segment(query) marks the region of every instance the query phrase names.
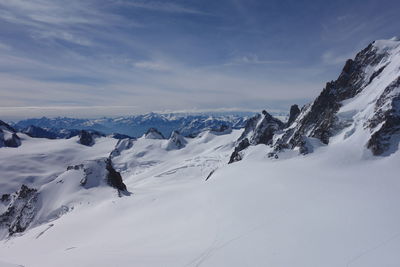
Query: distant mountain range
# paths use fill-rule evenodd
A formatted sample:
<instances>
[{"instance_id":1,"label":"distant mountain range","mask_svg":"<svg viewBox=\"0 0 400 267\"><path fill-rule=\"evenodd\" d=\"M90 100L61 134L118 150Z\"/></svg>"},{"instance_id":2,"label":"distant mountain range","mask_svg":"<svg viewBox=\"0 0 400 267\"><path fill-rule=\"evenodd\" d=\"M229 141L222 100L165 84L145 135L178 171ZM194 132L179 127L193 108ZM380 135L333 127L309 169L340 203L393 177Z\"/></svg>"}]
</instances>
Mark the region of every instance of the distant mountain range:
<instances>
[{"instance_id":1,"label":"distant mountain range","mask_svg":"<svg viewBox=\"0 0 400 267\"><path fill-rule=\"evenodd\" d=\"M31 126L35 126L57 135L60 130L92 130L101 132L107 134L117 133L127 135L134 137L140 137L150 128L155 128L168 138L175 129L185 136L193 135L208 129L214 129L226 126L235 129L243 128L246 120L255 114L251 112L237 112L233 113L225 112L223 113L199 113L195 114L175 113L162 114L158 113L151 113L140 115L112 118L86 119L80 119L63 117L51 118L44 117L22 120L16 123L12 124L13 127L22 131L32 131ZM275 116L285 117L286 113L274 113Z\"/></svg>"}]
</instances>

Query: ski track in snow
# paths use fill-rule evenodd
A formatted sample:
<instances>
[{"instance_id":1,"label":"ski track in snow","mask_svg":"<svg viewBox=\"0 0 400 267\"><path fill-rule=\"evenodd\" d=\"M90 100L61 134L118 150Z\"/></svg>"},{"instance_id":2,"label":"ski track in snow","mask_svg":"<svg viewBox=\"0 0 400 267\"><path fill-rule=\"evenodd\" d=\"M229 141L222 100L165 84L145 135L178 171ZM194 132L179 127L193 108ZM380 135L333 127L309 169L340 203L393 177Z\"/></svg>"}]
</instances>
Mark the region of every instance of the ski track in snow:
<instances>
[{"instance_id":1,"label":"ski track in snow","mask_svg":"<svg viewBox=\"0 0 400 267\"><path fill-rule=\"evenodd\" d=\"M217 231L214 240L210 246L197 257L193 260L187 264L186 263L185 267L190 266L194 266L198 267L202 265L208 259L214 254L220 250L230 245L235 242L239 241L239 240L248 236L260 229L261 229L267 225L277 220L277 217L275 220L271 220L262 223L241 233L234 237L228 240L223 242L219 245L217 245L218 241L219 241L218 238L220 231ZM281 216L286 214L286 212L284 212Z\"/></svg>"}]
</instances>

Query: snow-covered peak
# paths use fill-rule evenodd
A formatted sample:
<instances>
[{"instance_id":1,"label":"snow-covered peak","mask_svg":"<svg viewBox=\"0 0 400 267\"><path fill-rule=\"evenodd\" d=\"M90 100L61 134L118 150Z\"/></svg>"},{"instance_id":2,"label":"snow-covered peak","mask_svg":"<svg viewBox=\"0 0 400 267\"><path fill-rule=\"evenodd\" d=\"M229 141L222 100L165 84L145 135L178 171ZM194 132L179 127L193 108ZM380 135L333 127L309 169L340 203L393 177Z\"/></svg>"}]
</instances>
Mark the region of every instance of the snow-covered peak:
<instances>
[{"instance_id":1,"label":"snow-covered peak","mask_svg":"<svg viewBox=\"0 0 400 267\"><path fill-rule=\"evenodd\" d=\"M269 125L261 115L250 120L234 153L249 146L264 142L259 142L260 136L268 136L272 146L269 155L276 158L281 151L288 149L298 150L302 155L312 152L318 147L330 145L347 144L347 148L353 146L357 157L365 157L372 153L374 155L388 155L398 150L400 130L400 42L397 38L388 40L379 40L372 43L356 55L354 59L348 60L338 78L334 81L328 82L318 97L310 104L303 107L299 113L298 109L293 109L292 116L285 129L272 131L267 127L259 127L263 125ZM248 142L244 142L244 137L248 137ZM253 134L258 131L258 135Z\"/></svg>"},{"instance_id":2,"label":"snow-covered peak","mask_svg":"<svg viewBox=\"0 0 400 267\"><path fill-rule=\"evenodd\" d=\"M372 43L373 47L376 48L378 53L382 53L399 49L400 45L400 39L397 37L393 37L393 38L386 40L377 40Z\"/></svg>"},{"instance_id":3,"label":"snow-covered peak","mask_svg":"<svg viewBox=\"0 0 400 267\"><path fill-rule=\"evenodd\" d=\"M160 132L155 128L151 128L145 133L144 138L147 139L165 139L161 132Z\"/></svg>"},{"instance_id":4,"label":"snow-covered peak","mask_svg":"<svg viewBox=\"0 0 400 267\"><path fill-rule=\"evenodd\" d=\"M184 147L187 143L186 139L177 131L174 131L171 135L167 143L166 148L168 150L180 149Z\"/></svg>"},{"instance_id":5,"label":"snow-covered peak","mask_svg":"<svg viewBox=\"0 0 400 267\"><path fill-rule=\"evenodd\" d=\"M3 147L17 147L21 145L21 140L17 134L16 135L16 130L6 123L0 120L0 148Z\"/></svg>"}]
</instances>

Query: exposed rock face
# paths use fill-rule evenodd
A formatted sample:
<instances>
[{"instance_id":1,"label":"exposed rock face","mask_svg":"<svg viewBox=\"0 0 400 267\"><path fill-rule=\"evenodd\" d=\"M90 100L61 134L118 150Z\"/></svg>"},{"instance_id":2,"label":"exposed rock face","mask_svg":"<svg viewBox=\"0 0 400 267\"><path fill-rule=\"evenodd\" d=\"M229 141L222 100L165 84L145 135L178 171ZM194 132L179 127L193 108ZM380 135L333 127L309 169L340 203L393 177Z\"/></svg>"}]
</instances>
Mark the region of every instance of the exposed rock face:
<instances>
[{"instance_id":1,"label":"exposed rock face","mask_svg":"<svg viewBox=\"0 0 400 267\"><path fill-rule=\"evenodd\" d=\"M130 195L125 184L124 184L120 173L113 167L111 159L107 158L102 159L87 161L81 164L68 166L66 171L62 173L52 181L41 187L37 190L24 185L15 193L2 195L0 199L1 210L0 215L0 239L10 236L16 233L21 233L29 228L58 218L69 211L74 208L74 200L79 199L80 196L86 195L85 190L101 187L105 188L112 187L118 190L118 195Z\"/></svg>"},{"instance_id":2,"label":"exposed rock face","mask_svg":"<svg viewBox=\"0 0 400 267\"><path fill-rule=\"evenodd\" d=\"M107 159L106 164L106 168L108 172L107 177L107 183L111 186L119 190L123 191L127 191L127 187L126 186L123 182L121 174L118 172L113 168L111 159Z\"/></svg>"},{"instance_id":3,"label":"exposed rock face","mask_svg":"<svg viewBox=\"0 0 400 267\"><path fill-rule=\"evenodd\" d=\"M38 194L36 189L30 188L23 184L20 189L20 190L10 196L6 197L3 201L9 201L6 212L0 215L0 227L7 229L10 236L16 233L21 233L27 229L34 218L36 213L36 205Z\"/></svg>"},{"instance_id":4,"label":"exposed rock face","mask_svg":"<svg viewBox=\"0 0 400 267\"><path fill-rule=\"evenodd\" d=\"M282 128L282 124L273 120L266 115L264 120L260 119L262 114L248 120L244 131L238 142L249 139L236 148L230 159L230 163L242 159L241 150L248 145L267 144L273 147L272 151L268 153L269 157L277 158L280 151L287 149L297 149L302 154L312 153L316 147L329 144L330 138L335 135L341 134L341 138L346 139L357 133L357 138L365 138L365 147L369 148L374 155L388 155L398 148L400 136L400 42L395 39L376 41L357 54L355 58L347 60L337 80L328 82L318 97L310 104L303 106L300 111L296 104L291 107L288 121Z\"/></svg>"},{"instance_id":5,"label":"exposed rock face","mask_svg":"<svg viewBox=\"0 0 400 267\"><path fill-rule=\"evenodd\" d=\"M371 136L370 140L368 141L367 146L372 151L374 155L381 155L390 150L396 148L399 142L400 128L400 75L396 80L391 83L385 90L376 103L374 116L368 121L366 126L372 130L377 129Z\"/></svg>"},{"instance_id":6,"label":"exposed rock face","mask_svg":"<svg viewBox=\"0 0 400 267\"><path fill-rule=\"evenodd\" d=\"M149 128L147 132L145 134L145 139L165 139L165 137L161 134L163 133L159 132L156 128Z\"/></svg>"},{"instance_id":7,"label":"exposed rock face","mask_svg":"<svg viewBox=\"0 0 400 267\"><path fill-rule=\"evenodd\" d=\"M235 147L234 151L231 155L230 157L229 164L235 162L239 161L242 159L242 155L239 153L244 150L250 146L249 140L246 138L244 138L244 139L240 141L238 145Z\"/></svg>"},{"instance_id":8,"label":"exposed rock face","mask_svg":"<svg viewBox=\"0 0 400 267\"><path fill-rule=\"evenodd\" d=\"M91 131L81 130L79 133L79 138L78 142L83 145L88 146L93 146L95 143L95 138L97 138L105 135L95 131Z\"/></svg>"},{"instance_id":9,"label":"exposed rock face","mask_svg":"<svg viewBox=\"0 0 400 267\"><path fill-rule=\"evenodd\" d=\"M255 129L254 133L250 136L249 140L250 144L255 145L260 144L264 144L268 145L272 143L272 139L274 135L278 130L282 129L284 125L280 120L275 118L268 113L264 110L262 113L261 119Z\"/></svg>"},{"instance_id":10,"label":"exposed rock face","mask_svg":"<svg viewBox=\"0 0 400 267\"><path fill-rule=\"evenodd\" d=\"M16 133L12 133L11 136L10 136L3 132L4 144L4 146L9 147L19 147L21 145L21 141L17 134ZM0 134L0 140L1 138L1 132Z\"/></svg>"},{"instance_id":11,"label":"exposed rock face","mask_svg":"<svg viewBox=\"0 0 400 267\"><path fill-rule=\"evenodd\" d=\"M340 75L336 81L328 82L321 93L312 104L302 108L301 112L295 120L297 124L289 123L284 135L276 142L275 147L276 152L286 148L292 149L298 147L301 153L305 154L311 152L306 145L308 138L315 138L319 140L324 144L328 144L330 137L349 125L340 121L336 115L343 104L343 101L352 99L361 94L368 85L373 86L373 81L379 78L385 73L385 69L390 63L390 50L386 49L378 49L376 43L373 43L356 55L354 60L350 59L347 61ZM381 154L388 146L388 135L392 135L397 131L395 125L399 123L396 114L396 107L379 113L379 103L384 103L393 102L392 106L394 107L395 96L392 93L390 99L384 97L398 87L398 82L394 82L387 91L377 102L376 115L373 123L368 126L386 122L380 131L374 132L367 146L372 149L374 155ZM366 101L376 101L373 98ZM365 107L369 104L365 102Z\"/></svg>"},{"instance_id":12,"label":"exposed rock face","mask_svg":"<svg viewBox=\"0 0 400 267\"><path fill-rule=\"evenodd\" d=\"M67 167L67 171L72 170L82 170L83 174L80 180L80 185L85 188L88 189L95 187L101 186L106 184L115 188L119 190L125 191L127 190L126 186L123 182L122 178L119 172L114 169L111 158L104 158L96 160L88 161L81 164L69 166Z\"/></svg>"},{"instance_id":13,"label":"exposed rock face","mask_svg":"<svg viewBox=\"0 0 400 267\"><path fill-rule=\"evenodd\" d=\"M127 150L133 147L133 144L135 140L130 138L124 138L126 139L122 139L118 140L118 141L114 149L110 154L110 158L116 157L120 155L122 151Z\"/></svg>"},{"instance_id":14,"label":"exposed rock face","mask_svg":"<svg viewBox=\"0 0 400 267\"><path fill-rule=\"evenodd\" d=\"M95 141L92 135L88 132L84 130L81 130L79 134L79 143L86 146L90 146L94 145Z\"/></svg>"},{"instance_id":15,"label":"exposed rock face","mask_svg":"<svg viewBox=\"0 0 400 267\"><path fill-rule=\"evenodd\" d=\"M173 131L170 138L169 139L167 145L167 150L182 149L187 143L186 139L177 131Z\"/></svg>"},{"instance_id":16,"label":"exposed rock face","mask_svg":"<svg viewBox=\"0 0 400 267\"><path fill-rule=\"evenodd\" d=\"M0 199L1 202L6 202L10 200L10 195L8 194L3 194Z\"/></svg>"},{"instance_id":17,"label":"exposed rock face","mask_svg":"<svg viewBox=\"0 0 400 267\"><path fill-rule=\"evenodd\" d=\"M0 120L0 148L3 147L19 147L21 144L21 140L16 133L16 130L6 123Z\"/></svg>"},{"instance_id":18,"label":"exposed rock face","mask_svg":"<svg viewBox=\"0 0 400 267\"><path fill-rule=\"evenodd\" d=\"M270 144L273 136L275 132L283 128L284 124L280 120L275 118L268 113L264 110L262 114L258 114L254 117L249 119L246 124L245 129L243 133L238 140L239 142L247 137L251 145L264 144Z\"/></svg>"},{"instance_id":19,"label":"exposed rock face","mask_svg":"<svg viewBox=\"0 0 400 267\"><path fill-rule=\"evenodd\" d=\"M304 149L303 153L307 153L307 151L304 147L304 136L312 137L320 139L325 144L329 144L329 138L332 136L336 120L335 115L339 109L343 100L353 97L359 90L364 77L362 75L362 69L367 63L364 61L373 61L373 52L372 55L369 48L357 55L355 60L348 60L341 73L338 79L327 83L326 86L321 93L309 108L304 109L299 121L293 133L288 131L290 137L286 135L282 138L283 140L288 139L287 142L291 148L298 147Z\"/></svg>"},{"instance_id":20,"label":"exposed rock face","mask_svg":"<svg viewBox=\"0 0 400 267\"><path fill-rule=\"evenodd\" d=\"M240 152L242 151L251 145L256 145L260 144L271 145L273 140L274 134L278 131L282 129L285 125L279 119L275 118L268 113L264 110L262 114L258 114L247 121L244 131L237 141L237 145L234 150L230 158L229 163L238 161L242 159Z\"/></svg>"},{"instance_id":21,"label":"exposed rock face","mask_svg":"<svg viewBox=\"0 0 400 267\"><path fill-rule=\"evenodd\" d=\"M294 104L296 105L292 105L290 109L289 117L288 121L285 126L288 127L294 122L300 113L300 109L299 109L298 105Z\"/></svg>"}]
</instances>

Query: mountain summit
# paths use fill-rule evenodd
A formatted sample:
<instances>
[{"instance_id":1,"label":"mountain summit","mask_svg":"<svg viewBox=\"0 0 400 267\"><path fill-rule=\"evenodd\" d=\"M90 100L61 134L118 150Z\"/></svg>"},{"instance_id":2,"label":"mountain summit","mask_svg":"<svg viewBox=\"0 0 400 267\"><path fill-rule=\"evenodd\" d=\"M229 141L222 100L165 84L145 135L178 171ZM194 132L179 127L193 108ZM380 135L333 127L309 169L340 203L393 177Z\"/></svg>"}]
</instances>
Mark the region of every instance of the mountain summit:
<instances>
[{"instance_id":1,"label":"mountain summit","mask_svg":"<svg viewBox=\"0 0 400 267\"><path fill-rule=\"evenodd\" d=\"M256 136L269 136L268 142L258 142L254 140L248 143L254 145L261 143L268 144L274 148L270 156L277 157L278 153L287 149L298 150L302 155L312 152L316 147L328 145L334 136L334 142L358 142L371 151L373 155L388 155L397 149L400 138L400 42L396 39L374 41L356 55L354 59L348 59L339 77L334 81L328 82L318 97L311 103L302 107L300 112L292 105L290 117L283 130L279 122L276 127L259 128L254 125L262 125L264 118L260 115L252 118L246 126L244 134ZM234 154L239 150L243 150L243 139L241 136ZM232 162L234 157L241 158L233 155Z\"/></svg>"}]
</instances>

